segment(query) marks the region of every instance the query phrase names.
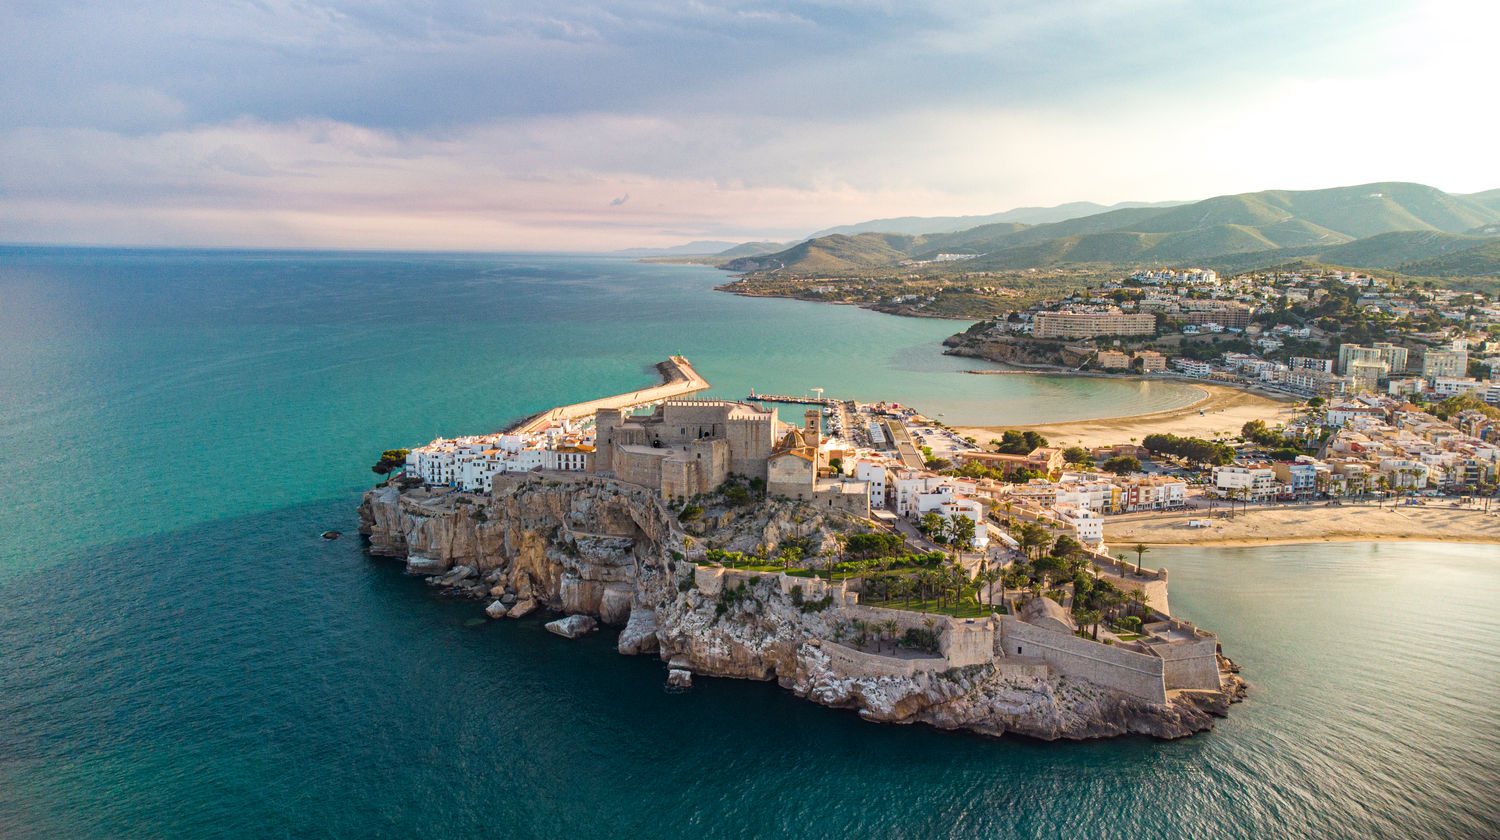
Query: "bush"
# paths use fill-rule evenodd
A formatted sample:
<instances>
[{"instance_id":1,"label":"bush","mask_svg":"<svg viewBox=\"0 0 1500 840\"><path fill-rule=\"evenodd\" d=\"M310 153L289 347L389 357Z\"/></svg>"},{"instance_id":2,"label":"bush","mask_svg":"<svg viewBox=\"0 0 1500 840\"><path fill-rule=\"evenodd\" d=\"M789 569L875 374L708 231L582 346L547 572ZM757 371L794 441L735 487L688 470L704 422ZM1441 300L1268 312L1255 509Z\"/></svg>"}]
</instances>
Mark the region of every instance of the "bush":
<instances>
[{"instance_id":1,"label":"bush","mask_svg":"<svg viewBox=\"0 0 1500 840\"><path fill-rule=\"evenodd\" d=\"M921 628L908 628L899 641L900 646L910 649L922 650L931 653L937 653L939 649L937 632Z\"/></svg>"},{"instance_id":2,"label":"bush","mask_svg":"<svg viewBox=\"0 0 1500 840\"><path fill-rule=\"evenodd\" d=\"M702 507L691 504L684 506L678 517L679 521L684 523L697 520L703 515L704 511Z\"/></svg>"},{"instance_id":3,"label":"bush","mask_svg":"<svg viewBox=\"0 0 1500 840\"><path fill-rule=\"evenodd\" d=\"M830 594L821 599L809 601L805 601L802 606L803 612L820 612L830 607L833 602L833 596Z\"/></svg>"}]
</instances>

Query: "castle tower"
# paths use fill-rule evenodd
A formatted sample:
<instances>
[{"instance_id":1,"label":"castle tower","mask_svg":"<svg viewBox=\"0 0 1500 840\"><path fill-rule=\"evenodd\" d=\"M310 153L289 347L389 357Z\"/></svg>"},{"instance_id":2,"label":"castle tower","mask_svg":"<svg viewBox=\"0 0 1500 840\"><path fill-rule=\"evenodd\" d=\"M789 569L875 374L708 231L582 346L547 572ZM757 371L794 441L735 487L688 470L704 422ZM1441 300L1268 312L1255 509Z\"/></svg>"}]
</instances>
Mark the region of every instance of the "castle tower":
<instances>
[{"instance_id":1,"label":"castle tower","mask_svg":"<svg viewBox=\"0 0 1500 840\"><path fill-rule=\"evenodd\" d=\"M821 414L817 409L807 409L804 414L803 439L807 445L816 448L821 442L820 432Z\"/></svg>"},{"instance_id":2,"label":"castle tower","mask_svg":"<svg viewBox=\"0 0 1500 840\"><path fill-rule=\"evenodd\" d=\"M626 410L617 408L605 408L597 410L595 419L596 449L592 470L596 473L614 472L614 431L625 423Z\"/></svg>"}]
</instances>

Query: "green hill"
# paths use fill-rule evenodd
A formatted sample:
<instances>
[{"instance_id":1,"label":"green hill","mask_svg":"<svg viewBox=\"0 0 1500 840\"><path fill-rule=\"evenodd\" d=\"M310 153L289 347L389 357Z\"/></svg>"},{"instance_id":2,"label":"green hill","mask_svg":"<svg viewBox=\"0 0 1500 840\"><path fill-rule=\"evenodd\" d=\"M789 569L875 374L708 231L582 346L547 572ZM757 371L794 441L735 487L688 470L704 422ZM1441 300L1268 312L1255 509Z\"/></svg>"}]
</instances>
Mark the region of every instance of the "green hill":
<instances>
[{"instance_id":1,"label":"green hill","mask_svg":"<svg viewBox=\"0 0 1500 840\"><path fill-rule=\"evenodd\" d=\"M1500 189L1494 189L1478 193L1469 194L1462 197L1494 211L1500 212Z\"/></svg>"},{"instance_id":2,"label":"green hill","mask_svg":"<svg viewBox=\"0 0 1500 840\"><path fill-rule=\"evenodd\" d=\"M956 232L919 236L869 233L819 237L754 262L736 260L727 267L743 271L780 269L792 273L828 273L894 266L906 259L927 260L941 253L975 253L983 256L963 262L962 269L1024 269L1078 264L1159 265L1189 262L1250 268L1275 265L1294 258L1319 257L1326 262L1370 268L1387 268L1434 259L1474 246L1478 240L1460 234L1487 231L1500 222L1500 209L1488 203L1500 204L1500 191L1458 197L1421 184L1382 182L1355 186L1306 191L1275 190L1218 197L1171 207L1127 207L1046 224L996 223Z\"/></svg>"},{"instance_id":3,"label":"green hill","mask_svg":"<svg viewBox=\"0 0 1500 840\"><path fill-rule=\"evenodd\" d=\"M1482 238L1428 231L1404 231L1381 234L1323 250L1319 255L1323 262L1367 268L1394 268L1407 264L1439 258L1453 252L1467 250L1483 242Z\"/></svg>"},{"instance_id":4,"label":"green hill","mask_svg":"<svg viewBox=\"0 0 1500 840\"><path fill-rule=\"evenodd\" d=\"M853 236L837 234L803 242L775 254L737 259L724 264L723 268L732 271L788 270L798 273L829 273L893 265L909 257L908 251L921 243L922 237L895 234L867 233Z\"/></svg>"},{"instance_id":5,"label":"green hill","mask_svg":"<svg viewBox=\"0 0 1500 840\"><path fill-rule=\"evenodd\" d=\"M784 250L790 243L766 242L745 242L720 252L714 256L726 258L751 257L775 253Z\"/></svg>"},{"instance_id":6,"label":"green hill","mask_svg":"<svg viewBox=\"0 0 1500 840\"><path fill-rule=\"evenodd\" d=\"M1422 260L1400 265L1397 269L1402 273L1415 276L1448 277L1500 277L1500 238L1492 238L1466 249Z\"/></svg>"}]
</instances>

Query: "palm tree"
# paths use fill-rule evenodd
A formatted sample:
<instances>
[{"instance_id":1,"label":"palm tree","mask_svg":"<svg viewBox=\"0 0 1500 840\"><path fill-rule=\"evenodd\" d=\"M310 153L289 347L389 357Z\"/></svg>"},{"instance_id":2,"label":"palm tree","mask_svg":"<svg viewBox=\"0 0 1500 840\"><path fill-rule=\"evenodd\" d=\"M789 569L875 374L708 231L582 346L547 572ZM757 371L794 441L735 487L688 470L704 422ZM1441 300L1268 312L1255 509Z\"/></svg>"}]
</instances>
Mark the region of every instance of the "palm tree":
<instances>
[{"instance_id":1,"label":"palm tree","mask_svg":"<svg viewBox=\"0 0 1500 840\"><path fill-rule=\"evenodd\" d=\"M1074 617L1081 630L1089 625L1093 625L1092 638L1097 641L1097 634L1098 624L1102 617L1101 611L1096 609L1085 609L1074 612Z\"/></svg>"},{"instance_id":2,"label":"palm tree","mask_svg":"<svg viewBox=\"0 0 1500 840\"><path fill-rule=\"evenodd\" d=\"M884 633L892 641L891 648L894 652L894 642L899 628L899 624L894 618L888 619L881 623L881 627Z\"/></svg>"},{"instance_id":3,"label":"palm tree","mask_svg":"<svg viewBox=\"0 0 1500 840\"><path fill-rule=\"evenodd\" d=\"M1138 589L1128 590L1126 594L1127 601L1134 609L1139 612L1140 616L1144 619L1147 613L1147 597L1144 590Z\"/></svg>"},{"instance_id":4,"label":"palm tree","mask_svg":"<svg viewBox=\"0 0 1500 840\"><path fill-rule=\"evenodd\" d=\"M1141 559L1142 555L1151 549L1142 543L1138 543L1130 549L1137 554L1137 562L1135 572L1136 577L1141 575Z\"/></svg>"}]
</instances>

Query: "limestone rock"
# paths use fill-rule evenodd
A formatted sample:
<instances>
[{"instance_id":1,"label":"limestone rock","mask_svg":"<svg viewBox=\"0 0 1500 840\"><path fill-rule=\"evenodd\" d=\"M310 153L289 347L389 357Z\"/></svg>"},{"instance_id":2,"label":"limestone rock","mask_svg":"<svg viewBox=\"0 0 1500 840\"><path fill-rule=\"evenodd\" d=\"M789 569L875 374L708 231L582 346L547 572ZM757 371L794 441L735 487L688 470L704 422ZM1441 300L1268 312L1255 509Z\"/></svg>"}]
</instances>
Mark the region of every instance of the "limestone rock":
<instances>
[{"instance_id":1,"label":"limestone rock","mask_svg":"<svg viewBox=\"0 0 1500 840\"><path fill-rule=\"evenodd\" d=\"M650 654L656 652L659 647L657 636L658 624L655 611L641 607L630 612L628 622L619 635L617 648L621 654L630 655Z\"/></svg>"},{"instance_id":2,"label":"limestone rock","mask_svg":"<svg viewBox=\"0 0 1500 840\"><path fill-rule=\"evenodd\" d=\"M453 586L466 579L474 576L475 571L472 567L460 565L454 568L442 577L437 583L442 586Z\"/></svg>"},{"instance_id":3,"label":"limestone rock","mask_svg":"<svg viewBox=\"0 0 1500 840\"><path fill-rule=\"evenodd\" d=\"M406 570L409 574L422 575L441 573L449 569L446 561L440 558L426 557L418 555L413 555L407 559Z\"/></svg>"},{"instance_id":4,"label":"limestone rock","mask_svg":"<svg viewBox=\"0 0 1500 840\"><path fill-rule=\"evenodd\" d=\"M517 602L508 608L507 617L517 619L524 617L535 611L538 605L536 601L532 599L517 601Z\"/></svg>"},{"instance_id":5,"label":"limestone rock","mask_svg":"<svg viewBox=\"0 0 1500 840\"><path fill-rule=\"evenodd\" d=\"M486 615L522 618L544 607L574 614L548 627L567 636L595 629L594 619L625 625L616 644L623 654L659 653L669 664L669 683L686 688L694 674L770 680L813 702L853 710L869 721L924 724L994 735L1015 732L1046 739L1106 737L1134 732L1172 739L1206 729L1244 694L1244 684L1223 661L1222 691L1177 692L1168 703L1155 704L1053 673L1044 663L994 661L941 671L850 670L852 659L831 657L818 640L832 639L853 617L842 599L811 609L807 581L784 580L777 574L735 575L728 585L715 571L688 562L704 548L688 544L675 516L654 492L604 476L499 475L488 497L419 488L381 487L366 493L358 514L372 554L404 558L410 571L484 599ZM718 547L742 551L795 538L815 548L863 525L794 501L773 499L719 514L711 538ZM803 597L793 603L792 585L803 586Z\"/></svg>"},{"instance_id":6,"label":"limestone rock","mask_svg":"<svg viewBox=\"0 0 1500 840\"><path fill-rule=\"evenodd\" d=\"M629 585L615 583L607 585L604 589L601 596L598 609L601 621L608 624L625 624L631 615L632 607L633 590Z\"/></svg>"},{"instance_id":7,"label":"limestone rock","mask_svg":"<svg viewBox=\"0 0 1500 840\"><path fill-rule=\"evenodd\" d=\"M598 622L590 616L576 614L546 624L545 628L550 632L571 639L575 639L595 631L598 626Z\"/></svg>"}]
</instances>

